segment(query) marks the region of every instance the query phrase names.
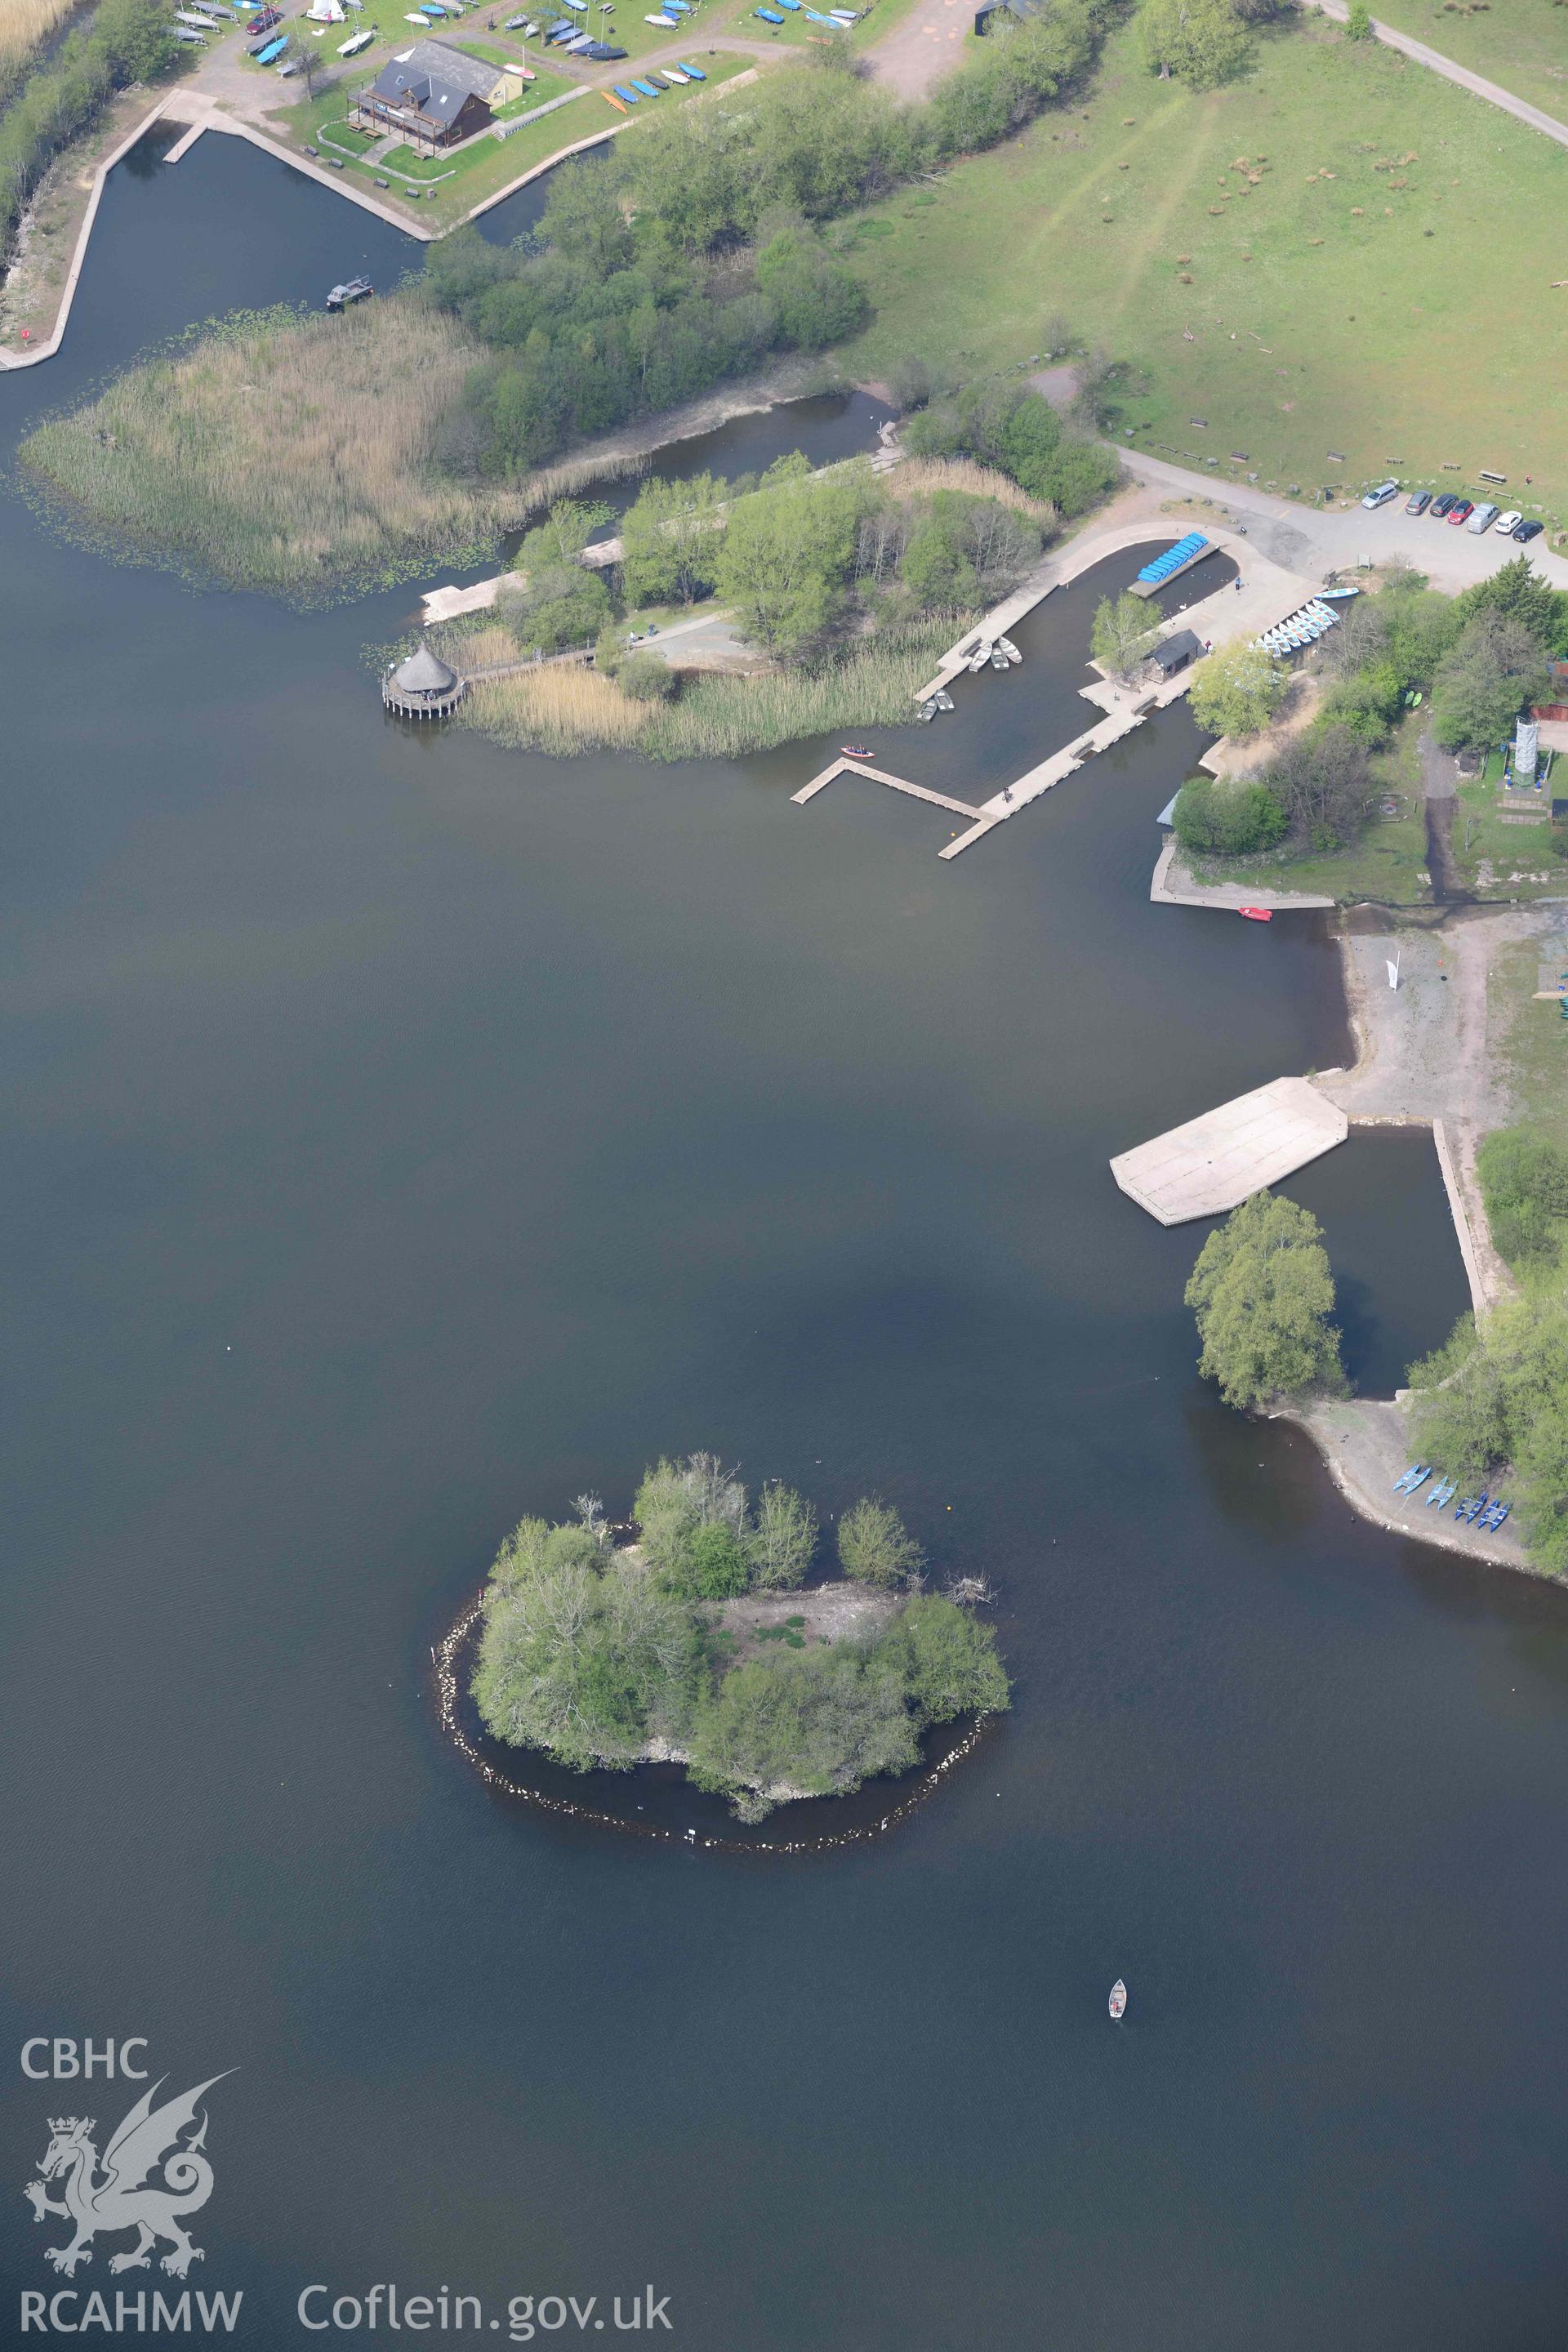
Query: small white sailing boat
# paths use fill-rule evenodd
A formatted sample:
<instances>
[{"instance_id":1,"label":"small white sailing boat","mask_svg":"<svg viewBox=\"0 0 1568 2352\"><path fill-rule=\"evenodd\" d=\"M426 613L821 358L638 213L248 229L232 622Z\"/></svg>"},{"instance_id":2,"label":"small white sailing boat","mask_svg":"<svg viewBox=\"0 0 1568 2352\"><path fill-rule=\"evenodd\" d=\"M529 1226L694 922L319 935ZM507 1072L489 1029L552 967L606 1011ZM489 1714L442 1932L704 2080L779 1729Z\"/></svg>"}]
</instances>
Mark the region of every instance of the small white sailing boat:
<instances>
[{"instance_id":1,"label":"small white sailing boat","mask_svg":"<svg viewBox=\"0 0 1568 2352\"><path fill-rule=\"evenodd\" d=\"M1127 2004L1127 1989L1123 1980L1119 1979L1111 1989L1109 2000L1109 2013L1112 2021L1120 2021L1124 2014Z\"/></svg>"}]
</instances>

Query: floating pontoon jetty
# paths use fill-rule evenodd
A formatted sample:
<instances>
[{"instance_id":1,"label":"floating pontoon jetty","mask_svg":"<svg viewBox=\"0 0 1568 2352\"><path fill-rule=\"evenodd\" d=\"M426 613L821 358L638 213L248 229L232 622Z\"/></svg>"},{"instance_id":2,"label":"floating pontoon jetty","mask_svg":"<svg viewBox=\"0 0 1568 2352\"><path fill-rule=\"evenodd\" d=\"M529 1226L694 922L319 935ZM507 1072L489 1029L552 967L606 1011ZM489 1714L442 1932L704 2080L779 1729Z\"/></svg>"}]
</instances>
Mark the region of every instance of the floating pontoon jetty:
<instances>
[{"instance_id":1,"label":"floating pontoon jetty","mask_svg":"<svg viewBox=\"0 0 1568 2352\"><path fill-rule=\"evenodd\" d=\"M1229 1212L1254 1193L1278 1182L1347 1139L1349 1118L1303 1077L1282 1077L1110 1160L1110 1170L1121 1190L1166 1226Z\"/></svg>"}]
</instances>

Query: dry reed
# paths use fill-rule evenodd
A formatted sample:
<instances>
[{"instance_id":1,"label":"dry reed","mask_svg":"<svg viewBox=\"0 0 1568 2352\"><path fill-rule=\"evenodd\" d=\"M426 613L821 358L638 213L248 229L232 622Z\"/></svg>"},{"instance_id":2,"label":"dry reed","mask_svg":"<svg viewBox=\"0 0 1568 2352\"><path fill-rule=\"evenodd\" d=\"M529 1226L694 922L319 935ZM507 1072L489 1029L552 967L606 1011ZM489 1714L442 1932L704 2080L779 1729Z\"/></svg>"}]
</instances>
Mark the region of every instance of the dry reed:
<instances>
[{"instance_id":1,"label":"dry reed","mask_svg":"<svg viewBox=\"0 0 1568 2352\"><path fill-rule=\"evenodd\" d=\"M479 353L458 324L418 304L387 300L331 318L278 311L231 322L182 352L132 368L85 408L44 425L23 447L23 458L100 526L134 546L156 546L234 585L264 588L308 603L478 550L527 510L518 492L449 479L430 462L436 428Z\"/></svg>"},{"instance_id":2,"label":"dry reed","mask_svg":"<svg viewBox=\"0 0 1568 2352\"><path fill-rule=\"evenodd\" d=\"M0 89L12 83L36 51L42 47L54 31L81 5L81 0L0 0Z\"/></svg>"},{"instance_id":3,"label":"dry reed","mask_svg":"<svg viewBox=\"0 0 1568 2352\"><path fill-rule=\"evenodd\" d=\"M1057 510L1053 501L1034 498L1003 474L970 458L933 459L907 457L884 478L890 492L899 499L926 496L947 490L991 499L1016 512L1026 514L1048 530L1056 521Z\"/></svg>"},{"instance_id":4,"label":"dry reed","mask_svg":"<svg viewBox=\"0 0 1568 2352\"><path fill-rule=\"evenodd\" d=\"M651 760L731 758L828 730L907 723L914 717L913 695L938 656L967 625L967 616L948 614L889 628L842 660L818 671L687 677L679 698L670 703L637 702L612 680L589 669L554 668L476 683L459 708L459 720L510 748L565 755L598 750L637 751ZM485 630L463 638L461 667L476 668L507 656L489 641L510 644L504 631ZM449 643L447 657L458 664L458 653Z\"/></svg>"}]
</instances>

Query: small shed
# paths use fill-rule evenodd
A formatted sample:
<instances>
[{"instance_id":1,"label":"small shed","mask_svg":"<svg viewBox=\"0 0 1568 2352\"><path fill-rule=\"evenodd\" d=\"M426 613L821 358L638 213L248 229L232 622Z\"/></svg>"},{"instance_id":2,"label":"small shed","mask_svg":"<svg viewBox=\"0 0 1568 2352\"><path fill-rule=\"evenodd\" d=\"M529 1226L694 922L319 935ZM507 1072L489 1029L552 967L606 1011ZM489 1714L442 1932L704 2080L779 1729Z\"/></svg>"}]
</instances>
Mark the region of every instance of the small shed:
<instances>
[{"instance_id":1,"label":"small shed","mask_svg":"<svg viewBox=\"0 0 1568 2352\"><path fill-rule=\"evenodd\" d=\"M1149 657L1163 678L1168 678L1177 674L1205 652L1204 642L1192 631L1184 628L1156 645Z\"/></svg>"},{"instance_id":2,"label":"small shed","mask_svg":"<svg viewBox=\"0 0 1568 2352\"><path fill-rule=\"evenodd\" d=\"M466 681L423 642L400 664L388 669L383 679L383 705L405 716L424 719L444 717L456 708L466 689Z\"/></svg>"}]
</instances>

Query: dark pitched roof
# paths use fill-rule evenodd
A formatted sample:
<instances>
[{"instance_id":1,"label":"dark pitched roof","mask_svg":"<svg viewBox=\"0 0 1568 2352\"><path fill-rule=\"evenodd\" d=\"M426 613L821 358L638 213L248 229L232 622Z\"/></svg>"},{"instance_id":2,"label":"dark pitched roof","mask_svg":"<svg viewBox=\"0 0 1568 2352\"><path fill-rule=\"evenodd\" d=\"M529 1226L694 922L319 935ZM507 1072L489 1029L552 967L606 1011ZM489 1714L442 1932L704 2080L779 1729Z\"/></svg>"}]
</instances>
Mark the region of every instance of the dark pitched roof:
<instances>
[{"instance_id":1,"label":"dark pitched roof","mask_svg":"<svg viewBox=\"0 0 1568 2352\"><path fill-rule=\"evenodd\" d=\"M1151 658L1158 667L1168 676L1205 651L1204 643L1192 630L1183 629L1154 646Z\"/></svg>"},{"instance_id":2,"label":"dark pitched roof","mask_svg":"<svg viewBox=\"0 0 1568 2352\"><path fill-rule=\"evenodd\" d=\"M410 48L390 60L372 86L374 94L388 105L411 108L446 125L455 120L470 96L488 101L504 70L482 60L469 58L442 43L416 39Z\"/></svg>"}]
</instances>

